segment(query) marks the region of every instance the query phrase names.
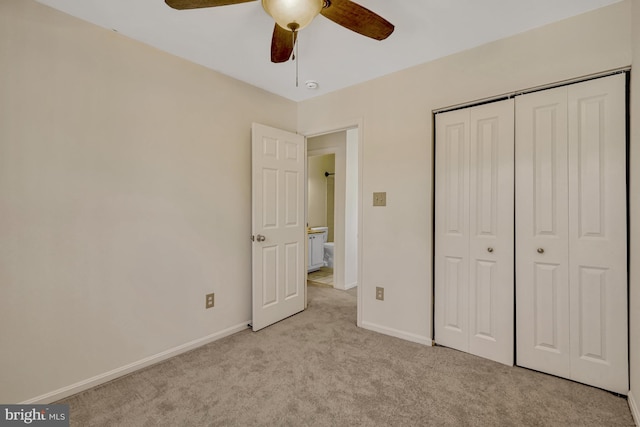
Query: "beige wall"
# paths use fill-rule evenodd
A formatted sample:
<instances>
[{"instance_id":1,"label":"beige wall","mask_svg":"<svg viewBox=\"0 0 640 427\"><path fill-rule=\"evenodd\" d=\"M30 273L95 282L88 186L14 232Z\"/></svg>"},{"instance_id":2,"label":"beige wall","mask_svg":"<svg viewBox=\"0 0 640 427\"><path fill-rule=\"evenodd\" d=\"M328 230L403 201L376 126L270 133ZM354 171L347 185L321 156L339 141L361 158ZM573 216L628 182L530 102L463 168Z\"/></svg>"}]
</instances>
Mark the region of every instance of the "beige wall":
<instances>
[{"instance_id":1,"label":"beige wall","mask_svg":"<svg viewBox=\"0 0 640 427\"><path fill-rule=\"evenodd\" d=\"M452 105L625 66L631 64L630 0L470 50L330 94L300 103L298 129L302 134L325 128L331 128L332 124L352 118L363 120L363 229L362 276L359 290L362 294L362 325L371 329L420 342L431 343L432 247L432 110ZM387 208L371 207L372 192L387 191ZM375 300L375 286L385 286L385 302Z\"/></svg>"},{"instance_id":2,"label":"beige wall","mask_svg":"<svg viewBox=\"0 0 640 427\"><path fill-rule=\"evenodd\" d=\"M0 5L0 369L0 403L24 402L50 392L45 401L76 390L80 386L110 378L132 364L138 367L147 358L189 343L196 345L245 326L251 317L250 129L252 121L295 131L297 110L296 104L47 8L31 0L1 0ZM205 293L216 292L216 308L204 310Z\"/></svg>"},{"instance_id":3,"label":"beige wall","mask_svg":"<svg viewBox=\"0 0 640 427\"><path fill-rule=\"evenodd\" d=\"M630 229L631 236L630 243L631 256L630 261L630 372L631 392L629 396L629 402L635 417L636 424L640 425L640 0L633 0L633 32L632 36L633 44L633 62L634 70L631 76L631 107L630 188L630 216L631 220Z\"/></svg>"}]
</instances>

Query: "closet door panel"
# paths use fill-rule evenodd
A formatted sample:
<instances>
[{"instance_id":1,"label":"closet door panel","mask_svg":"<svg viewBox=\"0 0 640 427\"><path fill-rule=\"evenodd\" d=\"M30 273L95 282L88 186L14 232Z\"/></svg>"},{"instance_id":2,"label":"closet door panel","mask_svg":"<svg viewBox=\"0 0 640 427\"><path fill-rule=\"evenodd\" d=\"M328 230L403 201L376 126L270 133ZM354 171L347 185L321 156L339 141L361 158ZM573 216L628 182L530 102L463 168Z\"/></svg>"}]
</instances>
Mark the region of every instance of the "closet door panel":
<instances>
[{"instance_id":1,"label":"closet door panel","mask_svg":"<svg viewBox=\"0 0 640 427\"><path fill-rule=\"evenodd\" d=\"M559 286L558 273L562 271L557 264L541 263L539 262L534 264L534 276L532 282L533 288L532 292L533 296L531 303L534 305L533 316L531 319L533 330L533 341L534 347L540 350L543 349L552 353L560 353L563 349L559 341L561 334L559 334L558 303ZM544 310L536 310L537 307L551 307L547 314Z\"/></svg>"},{"instance_id":2,"label":"closet door panel","mask_svg":"<svg viewBox=\"0 0 640 427\"><path fill-rule=\"evenodd\" d=\"M567 88L559 88L516 97L516 151L515 155L516 197L516 308L517 364L568 378L570 371L568 239L567 104Z\"/></svg>"},{"instance_id":3,"label":"closet door panel","mask_svg":"<svg viewBox=\"0 0 640 427\"><path fill-rule=\"evenodd\" d=\"M509 100L436 115L436 232L435 277L435 339L437 343L507 364L512 366L514 353L513 272L513 100Z\"/></svg>"},{"instance_id":4,"label":"closet door panel","mask_svg":"<svg viewBox=\"0 0 640 427\"><path fill-rule=\"evenodd\" d=\"M513 251L514 239L513 221L514 163L514 136L513 99L470 108L470 201L469 216L470 220L469 241L470 250L469 303L469 352L487 358L509 365L513 365L514 341L514 311Z\"/></svg>"},{"instance_id":5,"label":"closet door panel","mask_svg":"<svg viewBox=\"0 0 640 427\"><path fill-rule=\"evenodd\" d=\"M569 235L571 323L572 379L624 394L628 393L627 322L627 301L626 155L624 74L571 85L568 89L569 115L569 210L570 223Z\"/></svg>"},{"instance_id":6,"label":"closet door panel","mask_svg":"<svg viewBox=\"0 0 640 427\"><path fill-rule=\"evenodd\" d=\"M468 111L460 110L436 115L436 171L435 254L435 339L439 344L468 352L468 314L469 236L469 129Z\"/></svg>"}]
</instances>

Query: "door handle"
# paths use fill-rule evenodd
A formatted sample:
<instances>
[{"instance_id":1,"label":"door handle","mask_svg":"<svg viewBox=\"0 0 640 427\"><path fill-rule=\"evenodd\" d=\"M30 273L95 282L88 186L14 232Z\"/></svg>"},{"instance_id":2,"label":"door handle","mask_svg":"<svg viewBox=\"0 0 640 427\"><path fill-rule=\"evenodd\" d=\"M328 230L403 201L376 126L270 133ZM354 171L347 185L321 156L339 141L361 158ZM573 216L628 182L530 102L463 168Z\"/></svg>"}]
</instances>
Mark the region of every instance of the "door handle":
<instances>
[{"instance_id":1,"label":"door handle","mask_svg":"<svg viewBox=\"0 0 640 427\"><path fill-rule=\"evenodd\" d=\"M491 247L488 247L487 250L490 254L491 253L495 250Z\"/></svg>"},{"instance_id":2,"label":"door handle","mask_svg":"<svg viewBox=\"0 0 640 427\"><path fill-rule=\"evenodd\" d=\"M538 253L542 254L544 253L544 249L542 248L538 248L537 251Z\"/></svg>"},{"instance_id":3,"label":"door handle","mask_svg":"<svg viewBox=\"0 0 640 427\"><path fill-rule=\"evenodd\" d=\"M267 238L263 235L258 234L256 237L256 240L259 242L264 242L266 239Z\"/></svg>"}]
</instances>

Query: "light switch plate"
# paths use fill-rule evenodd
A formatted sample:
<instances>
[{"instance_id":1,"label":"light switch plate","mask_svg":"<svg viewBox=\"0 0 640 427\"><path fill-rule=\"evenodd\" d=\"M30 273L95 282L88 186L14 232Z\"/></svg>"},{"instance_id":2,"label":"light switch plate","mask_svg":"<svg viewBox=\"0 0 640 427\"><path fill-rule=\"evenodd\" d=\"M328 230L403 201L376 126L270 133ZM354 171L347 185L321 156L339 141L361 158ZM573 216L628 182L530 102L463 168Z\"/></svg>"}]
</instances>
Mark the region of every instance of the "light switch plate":
<instances>
[{"instance_id":1,"label":"light switch plate","mask_svg":"<svg viewBox=\"0 0 640 427\"><path fill-rule=\"evenodd\" d=\"M374 192L373 195L373 206L386 206L386 192Z\"/></svg>"}]
</instances>

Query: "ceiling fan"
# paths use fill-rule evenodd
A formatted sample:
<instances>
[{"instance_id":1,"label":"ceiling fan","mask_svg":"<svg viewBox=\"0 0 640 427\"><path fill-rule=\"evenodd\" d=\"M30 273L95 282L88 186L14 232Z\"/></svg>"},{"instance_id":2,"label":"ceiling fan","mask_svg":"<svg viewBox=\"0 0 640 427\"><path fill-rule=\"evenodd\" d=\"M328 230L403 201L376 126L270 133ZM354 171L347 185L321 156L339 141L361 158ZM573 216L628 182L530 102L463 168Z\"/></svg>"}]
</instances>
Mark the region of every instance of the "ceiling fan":
<instances>
[{"instance_id":1,"label":"ceiling fan","mask_svg":"<svg viewBox=\"0 0 640 427\"><path fill-rule=\"evenodd\" d=\"M264 9L276 22L272 38L271 51L271 61L275 63L287 62L292 55L297 37L297 32L306 26L319 14L348 29L365 36L378 40L385 40L394 30L394 26L382 17L350 0L261 0ZM165 0L166 4L175 9L181 10L213 7L237 4L257 0Z\"/></svg>"}]
</instances>

